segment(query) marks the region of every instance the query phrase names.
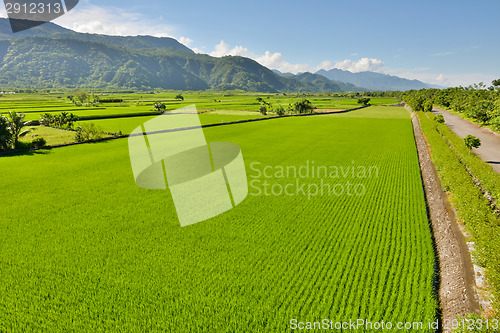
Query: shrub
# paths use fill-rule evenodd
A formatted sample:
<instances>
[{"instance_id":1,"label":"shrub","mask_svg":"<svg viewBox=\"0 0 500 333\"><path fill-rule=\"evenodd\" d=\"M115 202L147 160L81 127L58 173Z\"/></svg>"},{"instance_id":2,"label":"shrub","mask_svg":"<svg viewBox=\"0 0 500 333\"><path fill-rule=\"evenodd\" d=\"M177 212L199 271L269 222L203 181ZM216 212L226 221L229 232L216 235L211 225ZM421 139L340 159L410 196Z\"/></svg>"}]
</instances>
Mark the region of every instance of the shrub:
<instances>
[{"instance_id":1,"label":"shrub","mask_svg":"<svg viewBox=\"0 0 500 333\"><path fill-rule=\"evenodd\" d=\"M93 123L87 123L80 126L78 127L75 136L75 140L78 142L83 142L102 139L104 136L104 131Z\"/></svg>"},{"instance_id":2,"label":"shrub","mask_svg":"<svg viewBox=\"0 0 500 333\"><path fill-rule=\"evenodd\" d=\"M9 123L6 117L2 116L0 116L0 150L4 150L9 148L11 143L12 137L11 133L8 129Z\"/></svg>"},{"instance_id":3,"label":"shrub","mask_svg":"<svg viewBox=\"0 0 500 333\"><path fill-rule=\"evenodd\" d=\"M445 121L443 115L439 114L435 116L434 121L437 123L443 124Z\"/></svg>"},{"instance_id":4,"label":"shrub","mask_svg":"<svg viewBox=\"0 0 500 333\"><path fill-rule=\"evenodd\" d=\"M281 117L282 116L284 116L286 111L284 107L280 105L280 106L277 107L276 110L275 109L277 115Z\"/></svg>"},{"instance_id":5,"label":"shrub","mask_svg":"<svg viewBox=\"0 0 500 333\"><path fill-rule=\"evenodd\" d=\"M357 102L359 104L368 105L370 101L370 98L359 98Z\"/></svg>"},{"instance_id":6,"label":"shrub","mask_svg":"<svg viewBox=\"0 0 500 333\"><path fill-rule=\"evenodd\" d=\"M500 116L496 117L490 120L490 124L494 130L499 131L500 131Z\"/></svg>"},{"instance_id":7,"label":"shrub","mask_svg":"<svg viewBox=\"0 0 500 333\"><path fill-rule=\"evenodd\" d=\"M158 112L158 113L162 114L164 113L166 109L166 105L162 102L155 102L153 106L154 106L154 107Z\"/></svg>"},{"instance_id":8,"label":"shrub","mask_svg":"<svg viewBox=\"0 0 500 333\"><path fill-rule=\"evenodd\" d=\"M15 143L14 148L18 150L28 150L32 148L32 144L31 142L17 141L19 142Z\"/></svg>"},{"instance_id":9,"label":"shrub","mask_svg":"<svg viewBox=\"0 0 500 333\"><path fill-rule=\"evenodd\" d=\"M469 134L464 138L464 142L467 147L469 150L469 151L473 148L478 148L481 144L481 140L478 138L474 136Z\"/></svg>"},{"instance_id":10,"label":"shrub","mask_svg":"<svg viewBox=\"0 0 500 333\"><path fill-rule=\"evenodd\" d=\"M315 107L309 100L305 99L302 100L294 103L292 107L294 111L295 112L299 114L313 113L313 111L315 108Z\"/></svg>"},{"instance_id":11,"label":"shrub","mask_svg":"<svg viewBox=\"0 0 500 333\"><path fill-rule=\"evenodd\" d=\"M264 105L260 107L259 112L263 115L267 115L267 110L266 105L265 107Z\"/></svg>"},{"instance_id":12,"label":"shrub","mask_svg":"<svg viewBox=\"0 0 500 333\"><path fill-rule=\"evenodd\" d=\"M39 149L45 146L46 144L46 140L42 137L38 137L33 140L32 140L31 144L32 148Z\"/></svg>"}]
</instances>

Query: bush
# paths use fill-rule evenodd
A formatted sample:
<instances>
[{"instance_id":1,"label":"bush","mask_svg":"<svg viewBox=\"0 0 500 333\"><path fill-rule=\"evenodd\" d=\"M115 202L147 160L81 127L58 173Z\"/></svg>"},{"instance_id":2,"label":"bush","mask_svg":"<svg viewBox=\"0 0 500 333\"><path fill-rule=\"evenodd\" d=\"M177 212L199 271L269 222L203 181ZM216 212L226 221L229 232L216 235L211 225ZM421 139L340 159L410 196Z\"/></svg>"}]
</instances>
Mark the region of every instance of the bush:
<instances>
[{"instance_id":1,"label":"bush","mask_svg":"<svg viewBox=\"0 0 500 333\"><path fill-rule=\"evenodd\" d=\"M431 100L427 100L424 104L423 107L423 111L426 112L431 112L433 108L433 104Z\"/></svg>"},{"instance_id":2,"label":"bush","mask_svg":"<svg viewBox=\"0 0 500 333\"><path fill-rule=\"evenodd\" d=\"M46 144L46 140L42 137L36 137L31 143L32 148L39 149L45 146Z\"/></svg>"},{"instance_id":3,"label":"bush","mask_svg":"<svg viewBox=\"0 0 500 333\"><path fill-rule=\"evenodd\" d=\"M476 148L480 147L481 143L481 140L478 138L474 136L469 134L464 139L465 144L470 151L472 148Z\"/></svg>"},{"instance_id":4,"label":"bush","mask_svg":"<svg viewBox=\"0 0 500 333\"><path fill-rule=\"evenodd\" d=\"M104 131L93 123L87 123L83 125L78 127L75 136L75 140L78 142L83 142L102 139L104 136Z\"/></svg>"},{"instance_id":5,"label":"bush","mask_svg":"<svg viewBox=\"0 0 500 333\"><path fill-rule=\"evenodd\" d=\"M497 117L496 117L490 120L490 124L495 131L500 131L500 116L499 116Z\"/></svg>"},{"instance_id":6,"label":"bush","mask_svg":"<svg viewBox=\"0 0 500 333\"><path fill-rule=\"evenodd\" d=\"M370 101L370 98L359 98L357 102L359 104L368 105Z\"/></svg>"},{"instance_id":7,"label":"bush","mask_svg":"<svg viewBox=\"0 0 500 333\"><path fill-rule=\"evenodd\" d=\"M302 100L294 103L292 107L294 111L295 112L299 114L313 113L313 111L315 108L315 107L309 100L305 99Z\"/></svg>"},{"instance_id":8,"label":"bush","mask_svg":"<svg viewBox=\"0 0 500 333\"><path fill-rule=\"evenodd\" d=\"M18 141L15 145L15 147L14 148L18 150L28 150L32 148L32 143L30 142Z\"/></svg>"},{"instance_id":9,"label":"bush","mask_svg":"<svg viewBox=\"0 0 500 333\"><path fill-rule=\"evenodd\" d=\"M443 124L445 121L443 115L439 114L435 116L434 121L437 123Z\"/></svg>"},{"instance_id":10,"label":"bush","mask_svg":"<svg viewBox=\"0 0 500 333\"><path fill-rule=\"evenodd\" d=\"M8 131L8 126L9 124L7 118L3 116L0 116L0 150L5 150L9 148L11 144L12 136L9 130Z\"/></svg>"},{"instance_id":11,"label":"bush","mask_svg":"<svg viewBox=\"0 0 500 333\"><path fill-rule=\"evenodd\" d=\"M277 115L281 117L282 116L284 116L286 111L284 107L280 105L280 106L277 107L275 111Z\"/></svg>"},{"instance_id":12,"label":"bush","mask_svg":"<svg viewBox=\"0 0 500 333\"><path fill-rule=\"evenodd\" d=\"M153 106L158 112L158 113L162 114L164 113L166 109L166 105L162 102L155 102Z\"/></svg>"}]
</instances>

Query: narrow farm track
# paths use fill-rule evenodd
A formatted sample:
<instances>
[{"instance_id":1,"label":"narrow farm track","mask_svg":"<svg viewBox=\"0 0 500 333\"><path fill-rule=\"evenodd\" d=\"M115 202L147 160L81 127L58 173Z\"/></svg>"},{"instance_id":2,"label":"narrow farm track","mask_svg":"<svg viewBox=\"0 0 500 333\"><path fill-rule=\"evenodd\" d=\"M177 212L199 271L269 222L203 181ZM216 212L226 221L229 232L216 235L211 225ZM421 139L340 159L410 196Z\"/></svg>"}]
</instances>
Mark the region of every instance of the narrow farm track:
<instances>
[{"instance_id":1,"label":"narrow farm track","mask_svg":"<svg viewBox=\"0 0 500 333\"><path fill-rule=\"evenodd\" d=\"M480 309L474 286L474 273L471 258L463 235L459 229L452 209L447 200L446 194L442 191L441 184L434 166L431 160L427 143L421 131L418 117L414 116L413 122L415 137L418 149L422 175L436 247L438 253L440 281L439 290L439 296L443 320L450 320L455 319L457 315L464 316L469 313L474 312L479 313Z\"/></svg>"},{"instance_id":2,"label":"narrow farm track","mask_svg":"<svg viewBox=\"0 0 500 333\"><path fill-rule=\"evenodd\" d=\"M492 133L492 131L486 128L482 128L464 119L445 110L434 107L432 112L435 114L439 114L443 115L446 125L456 134L460 137L463 138L470 134L475 136L481 139L481 146L473 151L485 161L491 165L494 170L500 173L500 136Z\"/></svg>"}]
</instances>

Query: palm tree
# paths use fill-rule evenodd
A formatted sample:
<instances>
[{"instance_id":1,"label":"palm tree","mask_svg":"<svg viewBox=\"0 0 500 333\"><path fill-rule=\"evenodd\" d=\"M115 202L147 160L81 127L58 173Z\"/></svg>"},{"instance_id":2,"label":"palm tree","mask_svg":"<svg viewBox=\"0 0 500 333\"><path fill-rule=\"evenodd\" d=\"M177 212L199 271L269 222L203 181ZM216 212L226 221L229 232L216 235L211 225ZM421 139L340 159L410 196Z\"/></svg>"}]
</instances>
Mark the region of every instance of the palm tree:
<instances>
[{"instance_id":1,"label":"palm tree","mask_svg":"<svg viewBox=\"0 0 500 333\"><path fill-rule=\"evenodd\" d=\"M75 115L72 113L70 113L66 118L66 120L68 127L72 129L75 122L78 121L79 118Z\"/></svg>"},{"instance_id":2,"label":"palm tree","mask_svg":"<svg viewBox=\"0 0 500 333\"><path fill-rule=\"evenodd\" d=\"M24 136L29 133L32 129L25 130L27 131L22 131L23 127L30 125L31 121L24 121L25 114L21 114L13 111L9 111L8 124L8 129L12 136L13 141L14 145L14 148L16 148L18 144L19 138Z\"/></svg>"},{"instance_id":3,"label":"palm tree","mask_svg":"<svg viewBox=\"0 0 500 333\"><path fill-rule=\"evenodd\" d=\"M68 118L68 112L63 112L60 114L59 121L59 127L63 127L67 122Z\"/></svg>"}]
</instances>

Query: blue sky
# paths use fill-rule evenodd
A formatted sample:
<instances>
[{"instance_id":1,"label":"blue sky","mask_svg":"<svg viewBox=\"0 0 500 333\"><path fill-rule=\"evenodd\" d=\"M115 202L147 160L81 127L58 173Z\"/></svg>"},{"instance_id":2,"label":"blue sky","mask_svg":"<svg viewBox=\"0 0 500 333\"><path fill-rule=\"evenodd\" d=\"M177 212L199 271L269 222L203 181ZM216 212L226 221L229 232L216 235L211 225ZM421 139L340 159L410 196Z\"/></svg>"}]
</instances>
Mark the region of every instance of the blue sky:
<instances>
[{"instance_id":1,"label":"blue sky","mask_svg":"<svg viewBox=\"0 0 500 333\"><path fill-rule=\"evenodd\" d=\"M230 54L248 56L271 68L292 72L313 71L335 67L353 71L370 70L443 85L467 85L483 81L488 84L495 78L500 78L500 41L497 25L500 8L500 1L411 1L407 0L391 1L339 1L333 0L285 1L260 0L246 1L192 1L146 0L142 1L120 0L80 0L79 5L70 13L56 20L57 24L79 31L123 35L147 34L174 37L198 52L219 56Z\"/></svg>"}]
</instances>

